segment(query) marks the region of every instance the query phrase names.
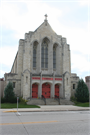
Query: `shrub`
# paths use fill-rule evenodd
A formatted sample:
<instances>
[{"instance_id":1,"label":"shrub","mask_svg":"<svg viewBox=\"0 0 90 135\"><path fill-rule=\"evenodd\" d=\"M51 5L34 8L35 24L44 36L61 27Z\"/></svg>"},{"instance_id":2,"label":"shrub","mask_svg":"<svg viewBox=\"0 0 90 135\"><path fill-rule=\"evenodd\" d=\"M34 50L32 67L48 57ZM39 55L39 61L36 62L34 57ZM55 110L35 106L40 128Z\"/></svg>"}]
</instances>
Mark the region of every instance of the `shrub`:
<instances>
[{"instance_id":1,"label":"shrub","mask_svg":"<svg viewBox=\"0 0 90 135\"><path fill-rule=\"evenodd\" d=\"M1 103L5 103L6 101L6 99L5 98L1 98Z\"/></svg>"},{"instance_id":2,"label":"shrub","mask_svg":"<svg viewBox=\"0 0 90 135\"><path fill-rule=\"evenodd\" d=\"M26 100L21 97L19 97L19 102L21 103L25 103L26 105L27 100Z\"/></svg>"},{"instance_id":3,"label":"shrub","mask_svg":"<svg viewBox=\"0 0 90 135\"><path fill-rule=\"evenodd\" d=\"M15 95L13 91L13 86L11 82L9 82L4 91L4 97L7 101L8 102L9 101L11 97L15 97Z\"/></svg>"},{"instance_id":4,"label":"shrub","mask_svg":"<svg viewBox=\"0 0 90 135\"><path fill-rule=\"evenodd\" d=\"M78 99L76 97L72 96L70 98L71 101L76 101Z\"/></svg>"},{"instance_id":5,"label":"shrub","mask_svg":"<svg viewBox=\"0 0 90 135\"><path fill-rule=\"evenodd\" d=\"M9 100L10 103L17 103L17 97L10 97Z\"/></svg>"},{"instance_id":6,"label":"shrub","mask_svg":"<svg viewBox=\"0 0 90 135\"><path fill-rule=\"evenodd\" d=\"M2 102L6 102L15 103L17 102L17 98L16 98L14 93L13 90L13 86L11 82L9 82L4 91L4 99L2 99Z\"/></svg>"},{"instance_id":7,"label":"shrub","mask_svg":"<svg viewBox=\"0 0 90 135\"><path fill-rule=\"evenodd\" d=\"M84 79L80 79L77 86L75 94L75 98L76 97L78 102L89 102L89 91L87 86L83 80Z\"/></svg>"}]
</instances>

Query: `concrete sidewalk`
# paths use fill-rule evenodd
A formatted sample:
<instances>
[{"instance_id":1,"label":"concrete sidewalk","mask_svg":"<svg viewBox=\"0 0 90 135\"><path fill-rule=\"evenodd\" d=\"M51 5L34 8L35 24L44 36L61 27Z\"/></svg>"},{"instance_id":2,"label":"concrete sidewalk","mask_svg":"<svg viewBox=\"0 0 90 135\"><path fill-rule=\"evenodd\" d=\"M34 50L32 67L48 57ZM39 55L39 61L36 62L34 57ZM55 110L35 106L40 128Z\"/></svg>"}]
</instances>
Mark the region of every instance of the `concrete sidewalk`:
<instances>
[{"instance_id":1,"label":"concrete sidewalk","mask_svg":"<svg viewBox=\"0 0 90 135\"><path fill-rule=\"evenodd\" d=\"M90 107L79 107L71 105L40 105L39 104L40 108L20 108L19 107L18 112L39 112L52 111L87 111L85 110L90 111ZM17 108L12 108L14 109L0 109L0 112L17 112Z\"/></svg>"}]
</instances>

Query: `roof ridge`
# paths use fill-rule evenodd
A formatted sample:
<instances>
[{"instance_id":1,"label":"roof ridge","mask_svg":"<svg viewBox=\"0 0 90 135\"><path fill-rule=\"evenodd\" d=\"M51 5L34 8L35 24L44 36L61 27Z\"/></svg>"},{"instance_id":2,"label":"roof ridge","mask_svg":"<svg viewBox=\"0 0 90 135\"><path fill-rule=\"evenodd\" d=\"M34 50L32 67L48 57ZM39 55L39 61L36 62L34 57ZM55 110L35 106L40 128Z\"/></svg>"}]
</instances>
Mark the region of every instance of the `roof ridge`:
<instances>
[{"instance_id":1,"label":"roof ridge","mask_svg":"<svg viewBox=\"0 0 90 135\"><path fill-rule=\"evenodd\" d=\"M35 33L44 23L44 22L34 31Z\"/></svg>"}]
</instances>

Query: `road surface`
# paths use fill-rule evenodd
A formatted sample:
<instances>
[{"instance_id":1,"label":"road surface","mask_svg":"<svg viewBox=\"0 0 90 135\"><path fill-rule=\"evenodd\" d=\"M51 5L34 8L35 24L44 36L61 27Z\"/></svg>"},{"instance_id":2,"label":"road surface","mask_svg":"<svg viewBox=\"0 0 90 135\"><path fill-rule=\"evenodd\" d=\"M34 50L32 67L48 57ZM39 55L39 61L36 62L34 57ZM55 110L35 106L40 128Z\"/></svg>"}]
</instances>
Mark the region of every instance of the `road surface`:
<instances>
[{"instance_id":1,"label":"road surface","mask_svg":"<svg viewBox=\"0 0 90 135\"><path fill-rule=\"evenodd\" d=\"M90 135L90 111L57 111L53 112L20 112L21 116L18 116L16 112L4 113L0 113L0 135Z\"/></svg>"}]
</instances>

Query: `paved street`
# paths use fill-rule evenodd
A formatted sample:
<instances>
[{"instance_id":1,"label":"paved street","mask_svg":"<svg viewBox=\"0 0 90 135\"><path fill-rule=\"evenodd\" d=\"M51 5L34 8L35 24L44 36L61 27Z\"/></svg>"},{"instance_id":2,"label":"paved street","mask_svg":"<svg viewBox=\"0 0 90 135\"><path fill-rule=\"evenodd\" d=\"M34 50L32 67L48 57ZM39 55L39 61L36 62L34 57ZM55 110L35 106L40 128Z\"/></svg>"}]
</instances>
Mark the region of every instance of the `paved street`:
<instances>
[{"instance_id":1,"label":"paved street","mask_svg":"<svg viewBox=\"0 0 90 135\"><path fill-rule=\"evenodd\" d=\"M88 111L57 111L55 112L20 112L21 116L18 116L16 112L11 112L7 113L1 112L0 115L0 125L1 129L0 131L0 135L35 135L90 135L90 112Z\"/></svg>"}]
</instances>

